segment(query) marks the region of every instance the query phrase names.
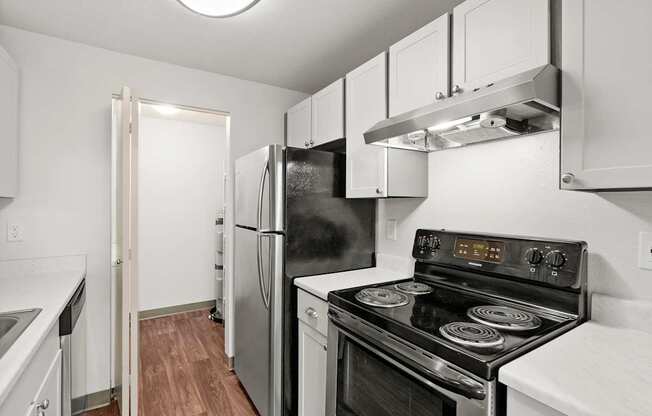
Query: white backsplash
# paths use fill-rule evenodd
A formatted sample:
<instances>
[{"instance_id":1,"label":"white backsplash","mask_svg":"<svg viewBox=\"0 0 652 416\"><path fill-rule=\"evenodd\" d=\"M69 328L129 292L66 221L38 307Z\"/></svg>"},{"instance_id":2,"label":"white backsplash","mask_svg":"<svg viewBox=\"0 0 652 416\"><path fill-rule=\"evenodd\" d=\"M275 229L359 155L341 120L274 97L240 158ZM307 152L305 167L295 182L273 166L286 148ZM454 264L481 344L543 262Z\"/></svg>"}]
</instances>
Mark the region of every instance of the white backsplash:
<instances>
[{"instance_id":1,"label":"white backsplash","mask_svg":"<svg viewBox=\"0 0 652 416\"><path fill-rule=\"evenodd\" d=\"M587 241L589 252L589 288L593 291L623 298L652 300L652 271L638 269L638 240L640 231L652 231L652 192L618 192L602 193L566 191L559 190L559 134L554 132L468 146L429 154L429 197L424 199L398 199L380 200L378 206L377 249L379 260L384 255L410 257L414 235L417 228L447 229L461 231L525 235ZM396 241L385 239L386 219L396 219L398 223L398 235Z\"/></svg>"},{"instance_id":2,"label":"white backsplash","mask_svg":"<svg viewBox=\"0 0 652 416\"><path fill-rule=\"evenodd\" d=\"M600 294L593 294L591 308L592 313L591 318L592 320L605 325L620 328L634 329L652 334L652 302L648 301L623 299Z\"/></svg>"},{"instance_id":3,"label":"white backsplash","mask_svg":"<svg viewBox=\"0 0 652 416\"><path fill-rule=\"evenodd\" d=\"M71 271L86 271L86 255L75 255L73 256L63 256L6 260L0 261L0 278L23 276L38 274Z\"/></svg>"}]
</instances>

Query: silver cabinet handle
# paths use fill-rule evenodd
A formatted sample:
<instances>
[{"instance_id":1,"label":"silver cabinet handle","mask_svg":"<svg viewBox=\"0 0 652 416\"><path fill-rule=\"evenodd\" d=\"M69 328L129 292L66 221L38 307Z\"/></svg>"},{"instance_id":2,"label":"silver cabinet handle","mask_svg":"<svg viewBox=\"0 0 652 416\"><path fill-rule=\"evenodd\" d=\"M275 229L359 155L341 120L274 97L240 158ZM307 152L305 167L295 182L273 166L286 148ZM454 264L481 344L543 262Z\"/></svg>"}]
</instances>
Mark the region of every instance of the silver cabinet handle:
<instances>
[{"instance_id":1,"label":"silver cabinet handle","mask_svg":"<svg viewBox=\"0 0 652 416\"><path fill-rule=\"evenodd\" d=\"M566 184L572 183L575 178L574 174L570 173L563 173L561 176L561 181Z\"/></svg>"},{"instance_id":2,"label":"silver cabinet handle","mask_svg":"<svg viewBox=\"0 0 652 416\"><path fill-rule=\"evenodd\" d=\"M304 142L304 146L307 147L309 147L310 144L308 140L305 140Z\"/></svg>"},{"instance_id":3,"label":"silver cabinet handle","mask_svg":"<svg viewBox=\"0 0 652 416\"><path fill-rule=\"evenodd\" d=\"M437 93L436 91L435 98L437 100L441 100L445 98L445 96L442 92L438 91Z\"/></svg>"},{"instance_id":4,"label":"silver cabinet handle","mask_svg":"<svg viewBox=\"0 0 652 416\"><path fill-rule=\"evenodd\" d=\"M376 193L378 194L382 194L383 192L382 188L376 188Z\"/></svg>"},{"instance_id":5,"label":"silver cabinet handle","mask_svg":"<svg viewBox=\"0 0 652 416\"><path fill-rule=\"evenodd\" d=\"M310 318L317 319L319 318L319 315L315 309L311 307L308 307L305 311L305 312Z\"/></svg>"},{"instance_id":6,"label":"silver cabinet handle","mask_svg":"<svg viewBox=\"0 0 652 416\"><path fill-rule=\"evenodd\" d=\"M311 139L310 138L309 143L311 146L315 144L314 143L313 139Z\"/></svg>"},{"instance_id":7,"label":"silver cabinet handle","mask_svg":"<svg viewBox=\"0 0 652 416\"><path fill-rule=\"evenodd\" d=\"M453 86L452 90L452 94L455 95L462 93L463 91L460 85L457 84Z\"/></svg>"},{"instance_id":8,"label":"silver cabinet handle","mask_svg":"<svg viewBox=\"0 0 652 416\"><path fill-rule=\"evenodd\" d=\"M122 258L121 260L120 258L116 260L115 264L117 265L121 265L122 263Z\"/></svg>"}]
</instances>

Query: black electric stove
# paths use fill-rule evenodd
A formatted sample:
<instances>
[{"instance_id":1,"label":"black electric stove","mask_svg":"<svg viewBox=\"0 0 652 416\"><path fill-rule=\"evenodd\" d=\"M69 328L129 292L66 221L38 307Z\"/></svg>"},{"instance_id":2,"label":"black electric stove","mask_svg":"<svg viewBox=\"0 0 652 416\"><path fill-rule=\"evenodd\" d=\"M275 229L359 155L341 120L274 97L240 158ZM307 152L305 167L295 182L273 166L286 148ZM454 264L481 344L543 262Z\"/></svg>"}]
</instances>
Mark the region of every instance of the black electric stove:
<instances>
[{"instance_id":1,"label":"black electric stove","mask_svg":"<svg viewBox=\"0 0 652 416\"><path fill-rule=\"evenodd\" d=\"M485 380L494 380L501 365L581 323L586 316L586 244L582 242L429 230L417 230L412 254L416 261L413 279L338 291L329 293L331 322L338 325L338 315L345 314L389 335Z\"/></svg>"}]
</instances>

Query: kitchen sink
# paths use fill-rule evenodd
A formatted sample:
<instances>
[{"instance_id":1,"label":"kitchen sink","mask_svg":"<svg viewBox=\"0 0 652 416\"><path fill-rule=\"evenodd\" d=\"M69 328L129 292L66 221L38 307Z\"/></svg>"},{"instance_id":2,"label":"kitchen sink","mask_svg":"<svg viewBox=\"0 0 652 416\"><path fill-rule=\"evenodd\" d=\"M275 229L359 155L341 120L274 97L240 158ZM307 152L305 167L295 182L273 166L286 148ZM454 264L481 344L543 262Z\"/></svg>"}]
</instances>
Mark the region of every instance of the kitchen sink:
<instances>
[{"instance_id":1,"label":"kitchen sink","mask_svg":"<svg viewBox=\"0 0 652 416\"><path fill-rule=\"evenodd\" d=\"M41 309L27 309L29 310L24 310L0 313L0 359L2 357L41 311Z\"/></svg>"}]
</instances>

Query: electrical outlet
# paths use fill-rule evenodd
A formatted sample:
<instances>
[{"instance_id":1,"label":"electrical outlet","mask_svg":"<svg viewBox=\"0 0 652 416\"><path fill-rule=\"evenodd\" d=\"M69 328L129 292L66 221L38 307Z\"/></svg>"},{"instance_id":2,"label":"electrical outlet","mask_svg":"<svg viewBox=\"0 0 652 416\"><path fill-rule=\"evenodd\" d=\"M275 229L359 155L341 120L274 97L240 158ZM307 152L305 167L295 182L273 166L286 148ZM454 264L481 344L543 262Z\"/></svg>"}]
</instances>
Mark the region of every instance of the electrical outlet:
<instances>
[{"instance_id":1,"label":"electrical outlet","mask_svg":"<svg viewBox=\"0 0 652 416\"><path fill-rule=\"evenodd\" d=\"M642 269L647 269L652 270L652 232L640 232L639 237L639 267Z\"/></svg>"},{"instance_id":2,"label":"electrical outlet","mask_svg":"<svg viewBox=\"0 0 652 416\"><path fill-rule=\"evenodd\" d=\"M23 241L23 229L22 225L14 223L9 223L7 226L7 241L10 242L19 242Z\"/></svg>"},{"instance_id":3,"label":"electrical outlet","mask_svg":"<svg viewBox=\"0 0 652 416\"><path fill-rule=\"evenodd\" d=\"M397 220L393 219L389 219L387 220L386 221L386 239L396 241L397 239Z\"/></svg>"}]
</instances>

